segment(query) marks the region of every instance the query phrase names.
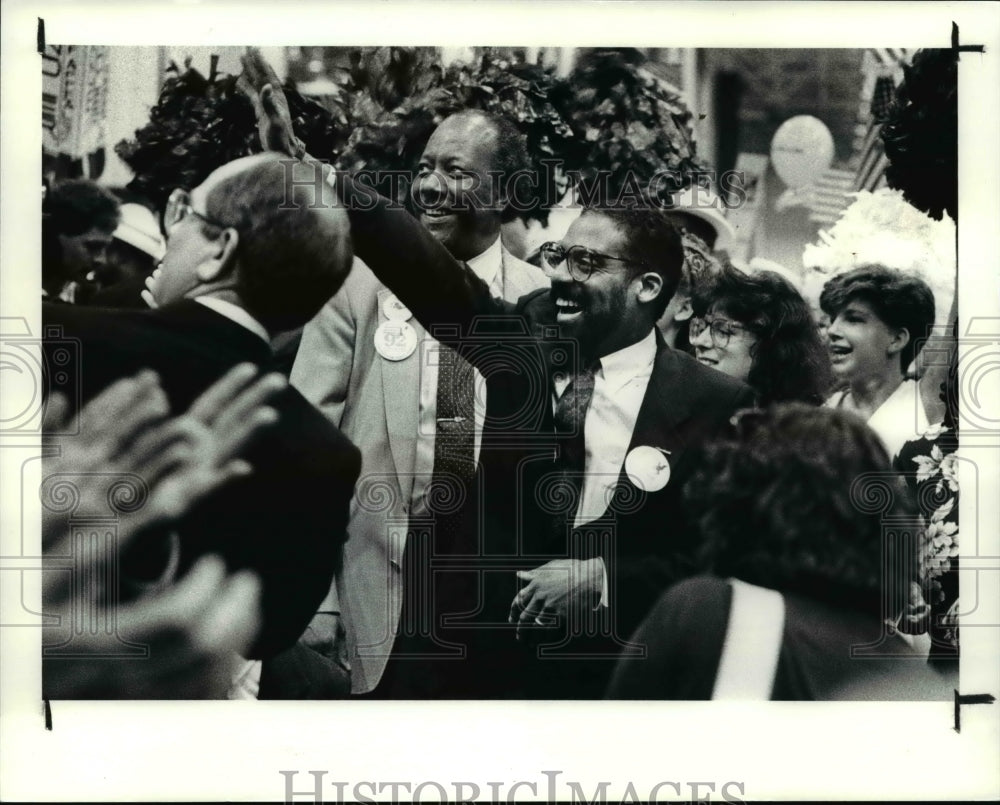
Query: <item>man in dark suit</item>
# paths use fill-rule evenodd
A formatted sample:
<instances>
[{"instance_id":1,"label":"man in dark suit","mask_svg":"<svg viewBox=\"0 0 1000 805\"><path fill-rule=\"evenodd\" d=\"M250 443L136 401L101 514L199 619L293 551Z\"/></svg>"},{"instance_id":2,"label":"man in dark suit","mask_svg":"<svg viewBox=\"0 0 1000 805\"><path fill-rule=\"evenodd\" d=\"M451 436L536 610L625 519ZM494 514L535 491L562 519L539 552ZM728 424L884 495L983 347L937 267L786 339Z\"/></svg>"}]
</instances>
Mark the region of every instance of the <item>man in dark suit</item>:
<instances>
[{"instance_id":1,"label":"man in dark suit","mask_svg":"<svg viewBox=\"0 0 1000 805\"><path fill-rule=\"evenodd\" d=\"M665 588L694 570L697 542L684 522L680 493L697 448L724 427L736 410L754 404L750 388L666 347L654 326L678 285L683 257L679 234L658 209L586 210L560 242L544 248L553 285L510 304L492 297L487 286L453 257L407 213L304 156L316 171L325 170L349 212L354 251L428 330L479 369L487 380L487 407L477 476L484 491L479 557L482 574L513 578L512 568L524 585L509 604L511 628L525 641L557 626L558 636L546 637L527 666L527 694L547 698L592 698L602 695L615 658L625 649L639 658L645 653L625 640ZM263 140L301 157L303 153L273 83L261 86L254 98ZM498 640L510 638L491 611L497 598L486 592L479 604L480 628L494 628Z\"/></svg>"},{"instance_id":2,"label":"man in dark suit","mask_svg":"<svg viewBox=\"0 0 1000 805\"><path fill-rule=\"evenodd\" d=\"M44 305L43 315L50 354L67 338L80 340L78 366L51 365L77 377L83 403L116 379L150 367L158 373L174 414L183 413L200 393L237 363L251 362L266 370L271 361L270 336L305 323L339 287L350 268L351 253L346 217L341 209L290 203L280 156L272 153L237 160L217 170L191 192L174 191L165 215L170 242L152 293L157 309L140 311ZM280 418L241 453L254 472L209 495L177 527L181 542L181 572L206 552L222 554L231 570L250 567L262 580L262 629L250 657L270 658L295 645L327 590L340 561L350 498L361 467L356 447L295 390L287 387L272 403Z\"/></svg>"},{"instance_id":3,"label":"man in dark suit","mask_svg":"<svg viewBox=\"0 0 1000 805\"><path fill-rule=\"evenodd\" d=\"M666 347L654 324L676 288L683 258L678 233L658 210L585 210L560 243L542 247L553 287L522 298L515 306L492 298L483 284L442 249L404 211L350 201L358 188L345 177L336 177L351 218L354 250L427 328L449 325L452 335L443 337L483 372L489 388L480 471L488 490L484 533L511 531L517 538L506 545L508 567L522 566L517 576L524 585L510 604L511 629L538 650L528 694L548 698L589 698L601 695L615 657L623 651L641 657L641 647L627 645L627 638L662 590L694 570L695 539L685 525L679 496L695 450L728 422L735 410L753 404L749 388ZM504 365L483 338L484 326L508 328L500 346L511 359ZM497 624L497 639L510 639Z\"/></svg>"}]
</instances>

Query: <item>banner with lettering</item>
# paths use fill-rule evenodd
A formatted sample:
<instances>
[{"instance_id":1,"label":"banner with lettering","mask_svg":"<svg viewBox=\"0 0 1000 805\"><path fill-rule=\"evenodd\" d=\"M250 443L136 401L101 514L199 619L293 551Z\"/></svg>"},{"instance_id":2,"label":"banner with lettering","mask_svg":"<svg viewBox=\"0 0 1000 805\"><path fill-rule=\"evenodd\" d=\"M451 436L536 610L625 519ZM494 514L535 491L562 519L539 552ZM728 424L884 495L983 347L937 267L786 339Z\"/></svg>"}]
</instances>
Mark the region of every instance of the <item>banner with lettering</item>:
<instances>
[{"instance_id":1,"label":"banner with lettering","mask_svg":"<svg viewBox=\"0 0 1000 805\"><path fill-rule=\"evenodd\" d=\"M43 150L62 166L58 173L97 179L103 170L105 159L105 120L108 90L108 46L70 46L48 45L42 55L42 108Z\"/></svg>"}]
</instances>

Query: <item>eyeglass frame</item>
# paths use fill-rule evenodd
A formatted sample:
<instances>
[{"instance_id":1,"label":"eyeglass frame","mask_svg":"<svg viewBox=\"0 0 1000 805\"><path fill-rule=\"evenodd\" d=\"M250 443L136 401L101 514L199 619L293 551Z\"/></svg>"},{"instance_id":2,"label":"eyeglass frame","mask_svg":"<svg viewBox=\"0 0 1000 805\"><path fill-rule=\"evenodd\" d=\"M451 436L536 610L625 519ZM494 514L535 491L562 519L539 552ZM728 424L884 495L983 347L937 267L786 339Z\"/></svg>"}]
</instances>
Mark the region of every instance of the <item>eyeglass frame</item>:
<instances>
[{"instance_id":1,"label":"eyeglass frame","mask_svg":"<svg viewBox=\"0 0 1000 805\"><path fill-rule=\"evenodd\" d=\"M590 257L618 261L645 269L647 268L646 264L638 261L599 253L579 244L566 248L561 243L550 241L542 244L539 248L539 254L543 264L543 269L547 267L553 270L563 263L567 263L568 271L573 279L580 282L586 282L596 272L607 273L607 269L600 267L592 267L588 270L580 267L576 262L574 254L578 255L585 254ZM562 254L561 259L555 263L550 262L545 256L545 251L557 248Z\"/></svg>"},{"instance_id":2,"label":"eyeglass frame","mask_svg":"<svg viewBox=\"0 0 1000 805\"><path fill-rule=\"evenodd\" d=\"M732 336L741 331L745 333L754 334L750 328L740 322L724 317L714 316L710 318L706 316L692 316L689 320L689 341L699 337L704 330L708 328L710 338L715 346L726 348ZM719 329L719 325L723 323L736 332Z\"/></svg>"},{"instance_id":3,"label":"eyeglass frame","mask_svg":"<svg viewBox=\"0 0 1000 805\"><path fill-rule=\"evenodd\" d=\"M195 217L208 224L223 229L231 228L229 226L200 213L194 209L191 203L191 196L189 191L183 188L175 188L168 198L163 215L163 229L169 236L169 230L181 222L190 215Z\"/></svg>"}]
</instances>

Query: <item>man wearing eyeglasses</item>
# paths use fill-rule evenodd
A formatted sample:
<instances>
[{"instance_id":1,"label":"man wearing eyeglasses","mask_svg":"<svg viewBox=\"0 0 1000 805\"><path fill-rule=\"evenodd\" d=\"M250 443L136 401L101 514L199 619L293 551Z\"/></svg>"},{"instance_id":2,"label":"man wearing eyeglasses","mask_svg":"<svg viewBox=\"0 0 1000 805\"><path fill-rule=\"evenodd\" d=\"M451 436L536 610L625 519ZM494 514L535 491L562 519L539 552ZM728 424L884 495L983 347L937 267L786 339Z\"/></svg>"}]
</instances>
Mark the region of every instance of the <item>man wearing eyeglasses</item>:
<instances>
[{"instance_id":1,"label":"man wearing eyeglasses","mask_svg":"<svg viewBox=\"0 0 1000 805\"><path fill-rule=\"evenodd\" d=\"M354 249L425 325L448 320L460 335L450 341L460 351L478 316L499 316L539 336L539 354L551 360L557 351L546 346L546 333L554 328L578 350L574 365L517 366L515 371L494 370L487 377L489 393L484 442L482 473L487 484L513 485L506 507L520 509L512 526L518 533L521 589L510 604L511 629L534 652L526 695L541 698L594 698L602 695L614 656L642 653L626 640L661 591L673 581L695 572L696 540L684 520L680 492L688 474L693 450L723 427L736 410L753 404L751 389L666 346L654 326L678 281L682 256L678 233L657 210L584 210L560 243L546 244L541 251L552 285L511 304L493 298L479 280L436 246L406 214L381 204L368 212L349 202L353 186L347 177L337 177L351 220ZM530 448L515 462L503 440L513 413L533 399L541 406L537 432L553 436L555 461ZM511 524L511 515L494 510L491 522ZM546 393L538 395L538 382L548 383ZM559 499L571 502L559 512Z\"/></svg>"},{"instance_id":2,"label":"man wearing eyeglasses","mask_svg":"<svg viewBox=\"0 0 1000 805\"><path fill-rule=\"evenodd\" d=\"M350 266L351 252L346 215L331 203L323 208L287 205L284 167L276 154L239 159L220 168L189 193L183 189L172 194L165 215L168 246L151 293L157 309L123 310L43 305L51 386L66 385L71 401L84 403L116 379L152 368L158 375L174 415L185 412L195 398L236 364L249 362L265 369L271 360L269 340L274 333L305 323L341 284ZM339 561L350 500L361 463L357 448L295 390L287 386L273 404L280 418L240 455L254 468L252 474L214 492L177 526L184 568L205 553L221 553L231 570L249 566L262 580L262 630L251 656L269 658L296 644L326 592ZM79 360L67 363L58 352L68 339L79 342Z\"/></svg>"},{"instance_id":3,"label":"man wearing eyeglasses","mask_svg":"<svg viewBox=\"0 0 1000 805\"><path fill-rule=\"evenodd\" d=\"M452 331L441 339L482 369L489 389L478 478L496 495L484 521L485 531L508 527L519 550L507 563L523 584L510 603L510 631L532 647L526 695L543 698L594 698L602 695L614 661L624 651L641 658L641 647L627 645L627 638L664 588L695 570L696 540L684 522L680 491L689 473L693 450L726 425L735 410L753 403L750 388L666 347L654 326L678 284L683 256L679 235L659 210L585 210L559 244L548 244L542 252L549 265L551 288L527 295L514 304L495 299L484 282L455 259L409 215L385 202L360 203L359 189L347 176L329 177L349 212L354 250L425 327L447 323ZM493 366L480 357L476 325L485 319L507 323L510 348L521 360ZM265 85L257 103L266 142L294 141L290 123L271 100L273 90ZM535 340L536 352L516 349L526 335ZM496 640L515 636L496 631Z\"/></svg>"}]
</instances>

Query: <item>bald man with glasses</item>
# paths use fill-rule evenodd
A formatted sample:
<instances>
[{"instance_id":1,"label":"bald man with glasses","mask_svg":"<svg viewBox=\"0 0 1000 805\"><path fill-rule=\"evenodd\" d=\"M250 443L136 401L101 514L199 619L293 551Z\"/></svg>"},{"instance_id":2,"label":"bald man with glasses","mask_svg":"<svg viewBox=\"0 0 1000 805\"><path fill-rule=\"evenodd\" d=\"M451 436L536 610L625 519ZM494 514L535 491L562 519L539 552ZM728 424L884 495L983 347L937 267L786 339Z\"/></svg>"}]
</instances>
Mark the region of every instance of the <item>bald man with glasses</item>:
<instances>
[{"instance_id":1,"label":"bald man with glasses","mask_svg":"<svg viewBox=\"0 0 1000 805\"><path fill-rule=\"evenodd\" d=\"M321 208L283 204L288 198L281 156L271 153L236 160L217 169L199 187L174 192L166 209L167 250L149 293L156 309L122 310L43 304L50 387L66 384L72 401L83 404L114 381L149 368L157 373L173 414L182 414L201 393L236 364L248 362L266 370L272 363L270 340L275 333L304 324L341 285L352 263L346 214L332 205ZM251 568L262 580L262 630L250 657L270 659L293 647L309 623L340 564L349 504L360 468L359 450L292 387L286 387L273 403L279 420L239 455L253 466L253 473L214 492L176 526L181 542L182 571L207 552L223 555L230 569ZM67 339L80 345L78 351L66 350ZM69 362L59 357L59 349L71 356ZM266 695L266 676L260 686Z\"/></svg>"}]
</instances>

